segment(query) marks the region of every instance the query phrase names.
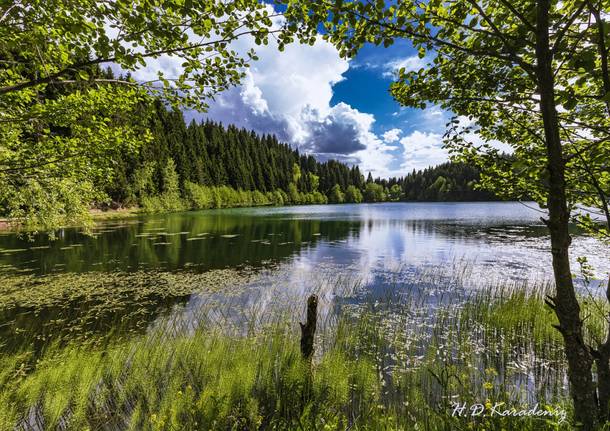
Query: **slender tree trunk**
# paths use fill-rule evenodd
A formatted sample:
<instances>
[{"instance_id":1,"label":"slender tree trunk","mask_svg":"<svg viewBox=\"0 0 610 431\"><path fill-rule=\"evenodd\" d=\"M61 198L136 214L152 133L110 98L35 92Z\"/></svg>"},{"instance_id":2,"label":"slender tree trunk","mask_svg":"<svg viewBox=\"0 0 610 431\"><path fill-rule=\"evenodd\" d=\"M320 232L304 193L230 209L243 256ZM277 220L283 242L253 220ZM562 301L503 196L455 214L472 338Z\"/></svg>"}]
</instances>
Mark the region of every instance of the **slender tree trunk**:
<instances>
[{"instance_id":1,"label":"slender tree trunk","mask_svg":"<svg viewBox=\"0 0 610 431\"><path fill-rule=\"evenodd\" d=\"M548 226L551 239L552 259L556 290L554 301L554 308L559 321L559 329L563 337L568 364L568 374L571 394L574 405L576 422L580 423L583 430L594 430L597 425L598 412L592 377L592 357L583 340L579 305L572 280L569 259L569 248L571 240L568 230L569 212L566 199L565 170L554 92L554 78L552 66L552 55L549 45L549 18L550 0L537 0L537 37L536 48L538 89L540 96L540 105L543 121L547 155L547 166L549 178L548 208L549 214Z\"/></svg>"},{"instance_id":2,"label":"slender tree trunk","mask_svg":"<svg viewBox=\"0 0 610 431\"><path fill-rule=\"evenodd\" d=\"M605 423L606 421L610 421L610 328L609 326L606 341L598 347L594 354L597 373L597 388L599 407L599 418L601 423ZM610 302L610 275L609 277L606 292L607 301ZM607 220L610 228L610 216Z\"/></svg>"},{"instance_id":3,"label":"slender tree trunk","mask_svg":"<svg viewBox=\"0 0 610 431\"><path fill-rule=\"evenodd\" d=\"M597 384L599 407L599 418L601 423L604 423L610 419L609 415L610 395L610 345L607 341L599 350L597 357L595 359L597 371L597 376L598 380Z\"/></svg>"}]
</instances>

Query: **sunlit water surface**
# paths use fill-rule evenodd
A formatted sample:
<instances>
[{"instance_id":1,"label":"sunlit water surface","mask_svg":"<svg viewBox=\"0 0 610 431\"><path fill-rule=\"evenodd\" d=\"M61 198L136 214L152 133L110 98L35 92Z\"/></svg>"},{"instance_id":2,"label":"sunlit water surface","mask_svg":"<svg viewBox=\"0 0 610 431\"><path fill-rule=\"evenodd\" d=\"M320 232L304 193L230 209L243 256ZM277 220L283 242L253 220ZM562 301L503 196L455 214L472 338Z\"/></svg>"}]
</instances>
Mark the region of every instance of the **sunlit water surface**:
<instances>
[{"instance_id":1,"label":"sunlit water surface","mask_svg":"<svg viewBox=\"0 0 610 431\"><path fill-rule=\"evenodd\" d=\"M551 280L551 258L546 230L540 219L541 213L533 204L495 203L403 203L282 207L203 211L141 217L100 223L89 236L76 229L64 229L54 242L42 237L28 240L6 232L0 236L0 270L6 274L40 276L65 273L98 274L102 280L106 273L151 271L198 274L225 269L235 269L255 274L242 292L228 296L222 292L153 296L147 297L146 306L151 314L146 320L147 326L164 310L192 322L203 304L224 303L223 316L234 314L237 319L248 319L233 303L256 314L269 303L280 301L282 294L290 293L303 296L315 290L340 297L353 297L356 289L359 295L383 295L390 291L419 291L433 298L450 297L450 289L473 289L515 280L532 284ZM88 301L77 299L79 306L14 306L0 310L0 324L14 336L16 326L23 331L42 331L43 322L73 321L91 308ZM610 268L607 246L574 230L572 254L576 282L583 288L576 261L577 256L586 256L600 279L606 278ZM119 321L126 321L125 315L140 309L142 297L121 295L121 306L115 306L109 316L104 310L88 320L107 321L104 331ZM446 282L430 282L436 276Z\"/></svg>"}]
</instances>

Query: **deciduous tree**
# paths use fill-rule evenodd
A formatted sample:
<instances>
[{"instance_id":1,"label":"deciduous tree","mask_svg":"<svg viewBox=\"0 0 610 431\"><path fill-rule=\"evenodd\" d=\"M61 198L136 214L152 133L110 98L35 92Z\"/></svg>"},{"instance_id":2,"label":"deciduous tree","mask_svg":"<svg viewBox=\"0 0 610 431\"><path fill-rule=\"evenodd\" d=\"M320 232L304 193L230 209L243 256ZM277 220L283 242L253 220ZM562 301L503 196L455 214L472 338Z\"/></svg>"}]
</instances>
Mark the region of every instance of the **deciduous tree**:
<instances>
[{"instance_id":1,"label":"deciduous tree","mask_svg":"<svg viewBox=\"0 0 610 431\"><path fill-rule=\"evenodd\" d=\"M192 0L131 1L57 0L12 0L0 4L0 208L4 213L30 229L51 229L63 224L86 220L89 203L105 198L92 187L93 180L111 177L115 154L122 147L135 147L149 138L145 125L138 125L138 119L146 116L147 99L155 95L174 105L205 110L207 100L215 94L239 82L249 62L256 59L254 51L239 53L230 44L240 37L253 37L256 43L266 43L271 34L276 33L280 46L291 40L290 32L273 26L274 11L256 0L244 0L236 2ZM145 66L148 60L168 56L180 62L178 76L164 76L162 70L146 81L136 81L128 76L110 77L101 73L100 66L114 65L124 71L135 71Z\"/></svg>"},{"instance_id":2,"label":"deciduous tree","mask_svg":"<svg viewBox=\"0 0 610 431\"><path fill-rule=\"evenodd\" d=\"M389 46L399 39L409 39L428 65L418 70L400 70L391 91L395 99L405 106L425 108L427 102L439 104L457 115L448 126L447 145L458 158L479 164L484 170L483 185L505 195L533 197L549 214L543 219L549 229L556 292L548 302L556 312L565 344L571 395L574 403L576 422L586 430L594 429L601 421L608 421L608 405L610 398L608 358L610 341L588 344L584 338L582 318L570 268L568 223L578 204L593 205L606 218L605 224L595 223L585 216L576 217L585 226L603 236L609 233L610 159L610 78L608 70L609 27L606 21L610 8L608 0L526 0L518 2L507 0L408 0L397 2L289 0L287 14L293 21L309 24L312 32L325 25L327 39L334 43L344 56L353 56L367 43ZM493 142L502 142L512 147L512 158L501 158ZM598 386L594 386L592 366L596 357ZM486 143L470 141L474 130Z\"/></svg>"}]
</instances>

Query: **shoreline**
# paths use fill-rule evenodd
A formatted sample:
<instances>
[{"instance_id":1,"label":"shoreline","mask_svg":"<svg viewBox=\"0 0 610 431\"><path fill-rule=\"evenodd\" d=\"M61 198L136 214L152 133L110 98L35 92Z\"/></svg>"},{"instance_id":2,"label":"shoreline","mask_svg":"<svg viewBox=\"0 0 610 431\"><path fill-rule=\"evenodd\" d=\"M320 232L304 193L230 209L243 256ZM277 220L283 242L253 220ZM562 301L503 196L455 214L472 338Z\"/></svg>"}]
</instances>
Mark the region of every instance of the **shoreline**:
<instances>
[{"instance_id":1,"label":"shoreline","mask_svg":"<svg viewBox=\"0 0 610 431\"><path fill-rule=\"evenodd\" d=\"M242 206L215 208L199 208L183 209L172 211L152 212L148 212L137 206L126 208L104 210L97 208L90 209L89 212L93 222L103 221L117 219L127 219L136 217L140 215L155 214L168 214L176 212L227 209L247 208L274 207L274 205L253 205L251 206ZM375 204L393 204L416 203L457 204L472 203L495 203L502 202L506 203L519 202L525 201L505 201L501 200L479 201L427 201L413 200L411 201L391 201L371 202L349 203L304 204L281 205L276 207L287 207L330 205L352 205ZM11 218L0 218L0 232L13 231L18 231L15 225L11 225ZM64 227L76 227L71 225L63 226Z\"/></svg>"},{"instance_id":2,"label":"shoreline","mask_svg":"<svg viewBox=\"0 0 610 431\"><path fill-rule=\"evenodd\" d=\"M113 209L103 210L95 208L90 210L89 213L94 221L100 221L112 219L130 218L138 215L145 214L139 207L128 207L130 208Z\"/></svg>"},{"instance_id":3,"label":"shoreline","mask_svg":"<svg viewBox=\"0 0 610 431\"><path fill-rule=\"evenodd\" d=\"M129 207L131 208L102 210L96 208L88 210L93 222L117 219L125 219L132 218L145 213L138 207ZM9 218L0 218L0 232L14 231L18 231L17 226L13 224ZM61 228L70 227L75 227L73 226L64 226Z\"/></svg>"}]
</instances>

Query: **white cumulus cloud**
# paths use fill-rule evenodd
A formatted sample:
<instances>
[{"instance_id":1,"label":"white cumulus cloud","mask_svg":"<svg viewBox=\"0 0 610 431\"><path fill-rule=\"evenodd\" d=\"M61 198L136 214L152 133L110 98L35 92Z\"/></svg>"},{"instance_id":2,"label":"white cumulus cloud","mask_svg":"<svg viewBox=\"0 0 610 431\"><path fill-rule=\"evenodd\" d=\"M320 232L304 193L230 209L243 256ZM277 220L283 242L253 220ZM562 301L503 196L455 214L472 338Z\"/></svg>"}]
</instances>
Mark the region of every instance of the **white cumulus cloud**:
<instances>
[{"instance_id":1,"label":"white cumulus cloud","mask_svg":"<svg viewBox=\"0 0 610 431\"><path fill-rule=\"evenodd\" d=\"M388 143L392 143L398 141L400 136L402 132L402 130L397 128L393 128L383 133L382 137L384 142Z\"/></svg>"},{"instance_id":2,"label":"white cumulus cloud","mask_svg":"<svg viewBox=\"0 0 610 431\"><path fill-rule=\"evenodd\" d=\"M394 157L390 152L398 148L386 145L387 141L373 133L375 118L371 113L362 112L343 102L332 104L333 86L344 79L343 75L349 68L349 62L341 58L333 45L319 37L313 46L295 43L287 46L283 52L278 51L274 41L265 46L256 46L249 39L242 39L235 44L237 50L244 52L251 48L255 49L259 58L246 72L246 78L240 87L231 89L218 95L205 116L224 123L252 129L260 133L271 133L299 148L303 152L312 154L323 160L334 158L348 163L358 164L366 172L371 171L376 176L387 176ZM199 117L199 114L189 113L189 117Z\"/></svg>"},{"instance_id":3,"label":"white cumulus cloud","mask_svg":"<svg viewBox=\"0 0 610 431\"><path fill-rule=\"evenodd\" d=\"M421 58L416 55L407 57L396 59L389 62L384 65L382 75L387 78L395 78L399 70L404 68L407 71L416 71L426 66L428 61L425 57Z\"/></svg>"},{"instance_id":4,"label":"white cumulus cloud","mask_svg":"<svg viewBox=\"0 0 610 431\"><path fill-rule=\"evenodd\" d=\"M404 171L409 172L415 169L421 169L430 166L436 165L445 162L448 158L448 153L443 147L442 135L438 133L428 132L422 132L417 130L399 140L403 148L403 160L401 167Z\"/></svg>"},{"instance_id":5,"label":"white cumulus cloud","mask_svg":"<svg viewBox=\"0 0 610 431\"><path fill-rule=\"evenodd\" d=\"M374 131L375 117L370 113L363 112L343 102L332 104L333 86L343 79L350 66L349 62L341 58L333 45L319 37L313 46L294 43L287 46L283 52L278 52L276 42L271 38L268 45L256 46L252 38L242 38L232 44L235 51L244 53L253 47L260 59L251 64L241 85L220 94L211 102L209 111L205 114L186 112L187 119L207 117L225 124L233 124L267 134L274 134L280 139L322 160L333 158L349 163L359 164L364 173L372 172L373 176L403 175L405 168L419 168L445 161L448 155L441 147L441 140L437 125L445 122L446 113L435 107L423 112L416 130L408 135L398 125L379 136ZM159 70L168 78L177 77L181 72L181 60L167 56L148 60L147 65L134 73L134 78L143 81L155 79ZM379 69L383 76L393 76L401 68L416 70L426 65L427 60L412 56L372 66ZM282 17L275 19L275 25L281 24Z\"/></svg>"}]
</instances>

